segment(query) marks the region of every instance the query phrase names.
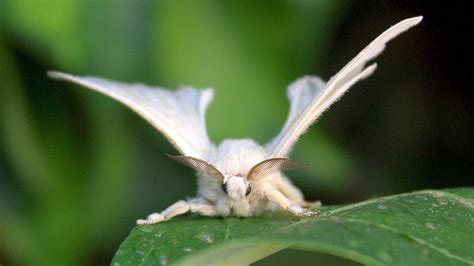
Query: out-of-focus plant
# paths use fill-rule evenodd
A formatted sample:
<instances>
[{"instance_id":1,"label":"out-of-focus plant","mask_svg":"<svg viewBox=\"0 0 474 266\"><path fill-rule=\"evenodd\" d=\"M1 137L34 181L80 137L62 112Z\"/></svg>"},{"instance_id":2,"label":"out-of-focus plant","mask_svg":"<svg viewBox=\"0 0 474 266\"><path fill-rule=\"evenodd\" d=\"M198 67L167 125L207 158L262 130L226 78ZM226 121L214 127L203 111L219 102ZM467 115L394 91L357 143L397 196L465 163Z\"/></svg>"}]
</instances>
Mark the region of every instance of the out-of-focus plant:
<instances>
[{"instance_id":1,"label":"out-of-focus plant","mask_svg":"<svg viewBox=\"0 0 474 266\"><path fill-rule=\"evenodd\" d=\"M85 261L92 251L115 236L118 220L127 210L125 193L133 175L130 169L130 138L118 108L108 103L96 102L93 97L73 95L47 81L44 76L45 68L32 59L36 55L56 54L54 42L61 48L64 37L47 34L48 30L56 30L57 23L48 23L47 19L56 18L67 24L72 17L60 15L63 10L59 9L41 16L47 20L42 21L32 7L36 4L20 5L15 1L6 6L11 12L5 32L10 36L18 31L17 39L29 39L21 42L38 48L20 47L12 52L20 55L16 59L2 46L2 78L5 82L2 91L2 140L7 166L20 197L5 199L8 210L2 222L1 239L13 260L27 264L79 264ZM72 65L65 54L65 61L57 59L57 66L68 68ZM18 18L31 14L29 23ZM34 38L43 33L52 40ZM36 28L25 29L19 21L24 21L25 25Z\"/></svg>"},{"instance_id":2,"label":"out-of-focus plant","mask_svg":"<svg viewBox=\"0 0 474 266\"><path fill-rule=\"evenodd\" d=\"M251 137L263 142L273 136L284 121L288 106L284 94L286 84L303 73L315 74L325 60L326 53L347 3L338 1L296 2L254 3L225 5L219 2L185 3L145 1L141 2L119 1L95 2L73 1L5 1L0 2L0 76L2 81L0 104L1 125L0 190L0 246L12 261L24 264L82 264L106 252L113 252L136 218L193 193L193 178L182 178L183 173L166 162L164 154L175 152L145 122L118 104L99 95L47 80L45 72L50 68L81 74L91 74L126 81L140 80L173 88L181 84L189 84L199 87L215 87L218 100L211 106L208 119L212 139L219 141L226 137ZM320 164L300 179L309 191L316 186L337 189L349 174L353 160L327 136L313 129L294 152L295 157Z\"/></svg>"}]
</instances>

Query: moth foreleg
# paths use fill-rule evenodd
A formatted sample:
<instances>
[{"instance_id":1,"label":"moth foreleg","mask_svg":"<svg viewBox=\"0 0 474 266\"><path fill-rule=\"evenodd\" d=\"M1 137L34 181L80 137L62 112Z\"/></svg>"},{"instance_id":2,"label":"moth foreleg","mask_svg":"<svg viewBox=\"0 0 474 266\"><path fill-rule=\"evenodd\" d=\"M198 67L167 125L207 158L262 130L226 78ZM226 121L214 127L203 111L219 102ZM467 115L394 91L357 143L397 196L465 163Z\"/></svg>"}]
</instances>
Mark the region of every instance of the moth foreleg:
<instances>
[{"instance_id":1,"label":"moth foreleg","mask_svg":"<svg viewBox=\"0 0 474 266\"><path fill-rule=\"evenodd\" d=\"M286 176L283 176L278 180L277 185L277 189L289 199L290 201L297 202L303 207L306 208L314 208L319 207L322 205L320 201L309 202L305 200L303 195L299 189L295 186L292 183Z\"/></svg>"},{"instance_id":2,"label":"moth foreleg","mask_svg":"<svg viewBox=\"0 0 474 266\"><path fill-rule=\"evenodd\" d=\"M310 211L306 209L305 209L300 205L297 203L290 201L284 194L277 190L270 190L264 192L266 198L284 210L289 212L297 216L304 217L311 217L319 215L321 213L318 211Z\"/></svg>"},{"instance_id":3,"label":"moth foreleg","mask_svg":"<svg viewBox=\"0 0 474 266\"><path fill-rule=\"evenodd\" d=\"M155 213L148 215L147 219L141 219L137 220L137 224L153 224L168 220L175 216L188 212L190 208L186 201L180 200L172 205L166 209L161 213Z\"/></svg>"},{"instance_id":4,"label":"moth foreleg","mask_svg":"<svg viewBox=\"0 0 474 266\"><path fill-rule=\"evenodd\" d=\"M304 201L301 203L302 207L307 208L314 208L321 207L322 205L321 201L319 200L315 201L311 201L313 202L305 201Z\"/></svg>"},{"instance_id":5,"label":"moth foreleg","mask_svg":"<svg viewBox=\"0 0 474 266\"><path fill-rule=\"evenodd\" d=\"M153 224L169 220L176 216L184 214L188 212L196 213L200 214L204 216L213 216L217 215L217 212L213 205L207 204L204 200L197 198L199 199L194 199L187 201L182 200L175 203L166 209L161 213L154 213L148 216L147 219L141 220L143 219L137 220L137 224Z\"/></svg>"}]
</instances>

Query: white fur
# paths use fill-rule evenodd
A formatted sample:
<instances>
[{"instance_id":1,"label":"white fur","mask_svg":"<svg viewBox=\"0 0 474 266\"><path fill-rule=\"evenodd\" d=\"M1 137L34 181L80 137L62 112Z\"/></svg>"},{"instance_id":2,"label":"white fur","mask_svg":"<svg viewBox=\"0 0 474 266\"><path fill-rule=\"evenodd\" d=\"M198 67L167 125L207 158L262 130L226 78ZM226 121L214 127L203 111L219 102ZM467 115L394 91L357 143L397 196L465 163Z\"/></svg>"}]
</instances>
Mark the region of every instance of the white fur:
<instances>
[{"instance_id":1,"label":"white fur","mask_svg":"<svg viewBox=\"0 0 474 266\"><path fill-rule=\"evenodd\" d=\"M217 151L214 157L210 159L210 162L216 166L220 171L226 175L235 175L246 176L249 170L256 164L267 158L268 154L264 147L261 146L251 139L240 139L238 140L228 139L219 144Z\"/></svg>"},{"instance_id":2,"label":"white fur","mask_svg":"<svg viewBox=\"0 0 474 266\"><path fill-rule=\"evenodd\" d=\"M140 84L129 84L93 77L80 77L58 72L48 72L51 77L70 81L107 95L125 104L142 116L167 137L170 142L184 155L205 161L223 174L212 178L198 173L198 185L197 198L186 201L179 201L160 213L151 214L146 219L137 221L138 224L147 224L163 222L183 213L192 212L207 216L252 216L259 215L264 211L280 208L298 216L313 216L319 213L305 209L319 203L306 203L301 192L280 172L273 173L260 179L246 179L250 169L258 163L270 158L286 157L297 140L319 116L344 94L353 84L371 75L376 68L376 64L365 67L366 63L373 59L383 51L387 42L420 22L423 17L417 17L404 20L385 31L364 49L339 72L326 83L317 77L304 77L289 85L288 94L291 105L287 120L281 132L268 145L262 146L250 139L234 140L225 140L216 148L207 135L205 123L205 111L212 98L212 89L200 91L190 88L185 88L173 92ZM245 195L250 184L251 194ZM225 183L226 192L222 189Z\"/></svg>"}]
</instances>

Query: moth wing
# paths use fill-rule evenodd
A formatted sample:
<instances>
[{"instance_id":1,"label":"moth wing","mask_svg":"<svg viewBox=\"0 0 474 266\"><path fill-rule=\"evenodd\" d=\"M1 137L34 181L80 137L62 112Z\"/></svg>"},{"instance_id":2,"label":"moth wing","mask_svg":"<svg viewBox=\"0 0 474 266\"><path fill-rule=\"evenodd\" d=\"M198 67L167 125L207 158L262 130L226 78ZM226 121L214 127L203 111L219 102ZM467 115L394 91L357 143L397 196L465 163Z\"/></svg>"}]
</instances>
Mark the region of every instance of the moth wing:
<instances>
[{"instance_id":1,"label":"moth wing","mask_svg":"<svg viewBox=\"0 0 474 266\"><path fill-rule=\"evenodd\" d=\"M416 25L422 20L422 16L406 19L391 27L380 35L366 47L325 84L319 77L304 77L291 84L288 89L288 97L290 101L290 111L286 122L281 132L271 141L266 145L271 157L285 157L289 152L297 140L319 116L335 102L353 85L357 82L371 75L375 70L378 65L374 64L366 67L367 62L373 59L383 51L387 42L403 32Z\"/></svg>"},{"instance_id":2,"label":"moth wing","mask_svg":"<svg viewBox=\"0 0 474 266\"><path fill-rule=\"evenodd\" d=\"M175 91L170 91L155 87L151 87L143 84L129 84L91 76L81 77L55 71L51 71L47 74L54 79L65 80L104 94L124 104L143 117L158 130L163 133L170 142L184 155L204 159L215 147L208 137L205 122L205 112L213 97L213 93L212 89L198 90L188 87L179 89Z\"/></svg>"}]
</instances>

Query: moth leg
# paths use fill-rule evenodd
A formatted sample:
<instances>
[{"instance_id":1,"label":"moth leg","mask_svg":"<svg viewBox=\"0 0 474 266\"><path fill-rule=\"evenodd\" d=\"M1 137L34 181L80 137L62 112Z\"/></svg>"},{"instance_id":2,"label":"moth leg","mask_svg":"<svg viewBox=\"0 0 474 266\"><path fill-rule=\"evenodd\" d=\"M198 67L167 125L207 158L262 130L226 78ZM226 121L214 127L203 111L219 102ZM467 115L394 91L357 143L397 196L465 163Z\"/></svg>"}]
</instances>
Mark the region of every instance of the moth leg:
<instances>
[{"instance_id":1,"label":"moth leg","mask_svg":"<svg viewBox=\"0 0 474 266\"><path fill-rule=\"evenodd\" d=\"M289 212L297 216L304 217L313 217L318 215L321 213L318 211L310 211L305 209L297 203L291 202L284 194L277 190L270 190L264 192L266 198L270 201L277 205L284 210Z\"/></svg>"},{"instance_id":2,"label":"moth leg","mask_svg":"<svg viewBox=\"0 0 474 266\"><path fill-rule=\"evenodd\" d=\"M315 201L310 202L306 201L301 202L301 206L305 208L314 208L321 207L322 205L321 201L319 200L317 200Z\"/></svg>"},{"instance_id":3,"label":"moth leg","mask_svg":"<svg viewBox=\"0 0 474 266\"><path fill-rule=\"evenodd\" d=\"M153 224L169 220L176 216L184 214L188 212L198 213L204 216L213 216L217 214L217 212L213 206L209 204L204 203L204 200L200 199L193 199L186 202L186 201L181 200L175 203L166 209L161 213L154 213L148 216L147 219L141 220L143 219L137 220L137 224Z\"/></svg>"},{"instance_id":4,"label":"moth leg","mask_svg":"<svg viewBox=\"0 0 474 266\"><path fill-rule=\"evenodd\" d=\"M203 216L217 216L218 214L217 210L216 210L215 206L205 202L203 202L199 199L196 199L199 201L194 200L190 200L189 207L190 205L190 212L195 213L197 213Z\"/></svg>"},{"instance_id":5,"label":"moth leg","mask_svg":"<svg viewBox=\"0 0 474 266\"><path fill-rule=\"evenodd\" d=\"M314 208L322 206L321 201L319 201L309 202L305 200L303 195L299 189L291 183L291 182L286 176L282 176L278 181L277 186L278 190L283 194L289 199L292 201L297 202L303 207L306 208Z\"/></svg>"},{"instance_id":6,"label":"moth leg","mask_svg":"<svg viewBox=\"0 0 474 266\"><path fill-rule=\"evenodd\" d=\"M146 218L148 219L143 219L137 220L137 224L153 224L168 220L175 216L188 212L190 208L186 202L182 200L180 200L172 205L166 209L161 213L155 213L151 214Z\"/></svg>"},{"instance_id":7,"label":"moth leg","mask_svg":"<svg viewBox=\"0 0 474 266\"><path fill-rule=\"evenodd\" d=\"M277 189L283 194L290 200L296 202L302 202L304 201L304 197L300 190L294 185L292 183L286 176L282 175L281 178L278 179L277 184Z\"/></svg>"}]
</instances>

